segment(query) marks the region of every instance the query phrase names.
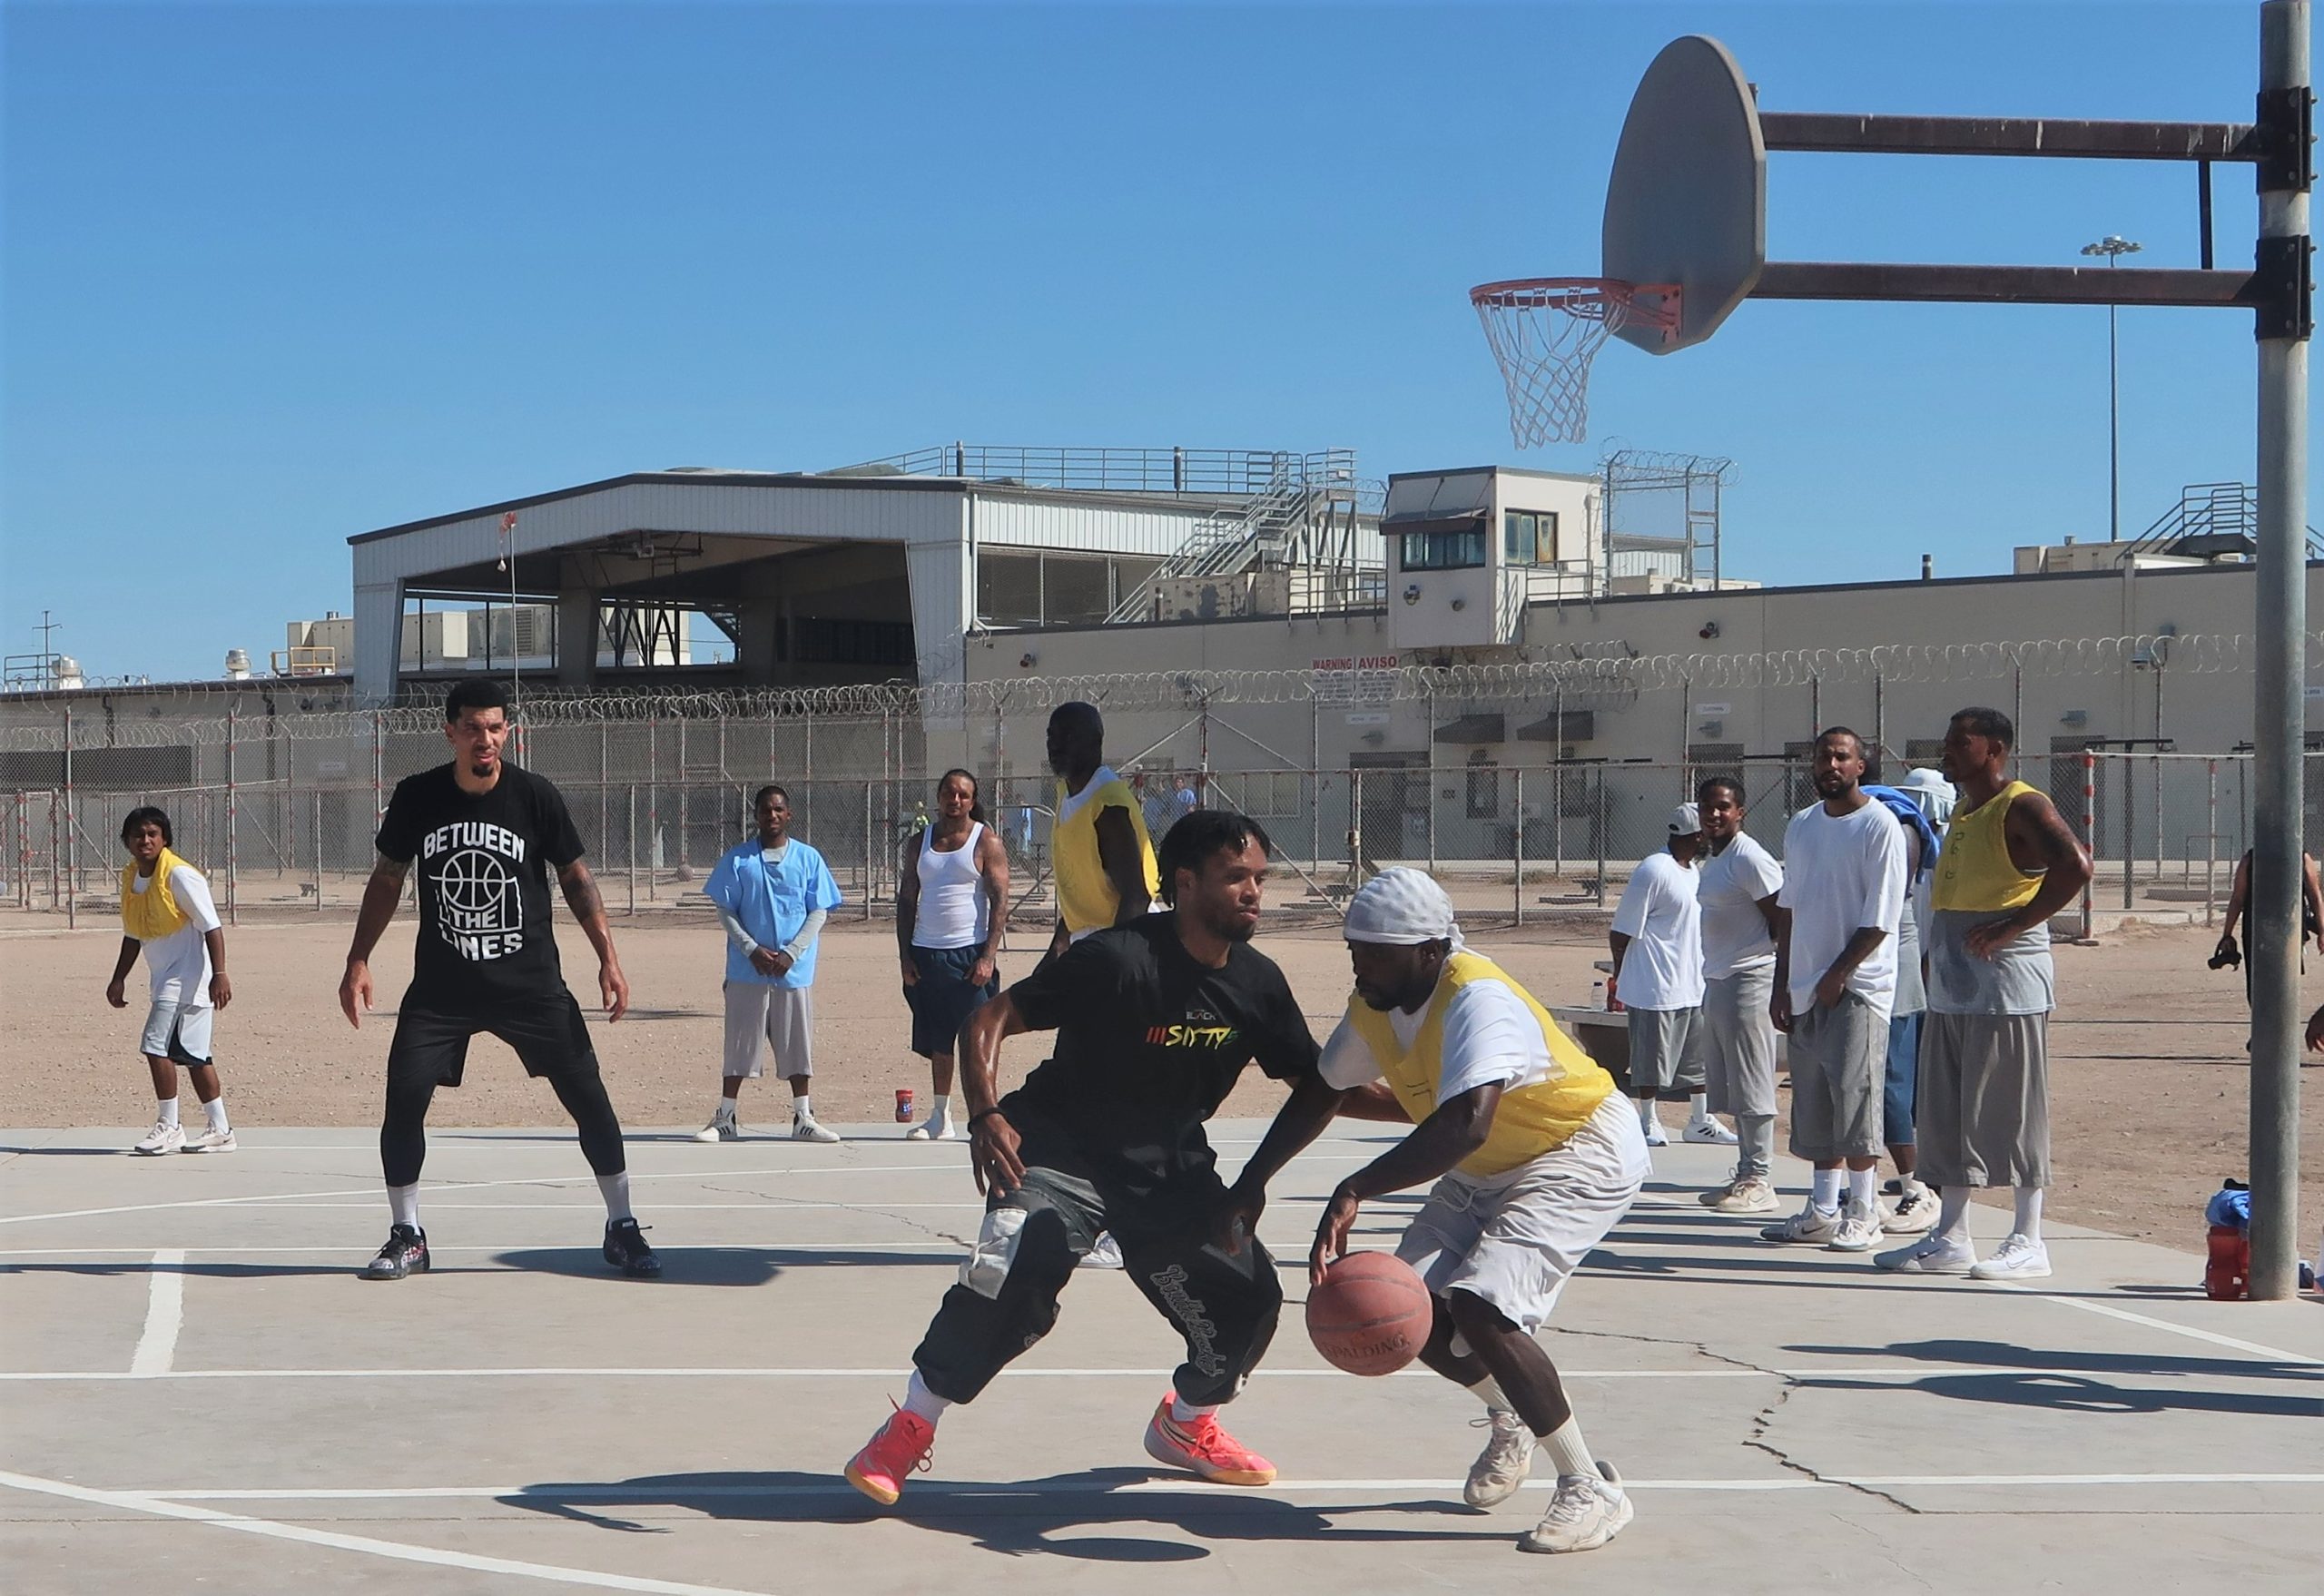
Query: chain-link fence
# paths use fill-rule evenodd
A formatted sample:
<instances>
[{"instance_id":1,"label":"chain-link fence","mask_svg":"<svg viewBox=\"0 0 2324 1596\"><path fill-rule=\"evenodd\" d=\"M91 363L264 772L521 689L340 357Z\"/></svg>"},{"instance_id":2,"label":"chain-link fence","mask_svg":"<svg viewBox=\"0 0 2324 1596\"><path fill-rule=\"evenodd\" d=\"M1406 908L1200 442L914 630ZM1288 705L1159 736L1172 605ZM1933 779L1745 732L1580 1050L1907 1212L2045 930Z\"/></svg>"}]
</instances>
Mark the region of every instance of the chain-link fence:
<instances>
[{"instance_id":1,"label":"chain-link fence","mask_svg":"<svg viewBox=\"0 0 2324 1596\"><path fill-rule=\"evenodd\" d=\"M622 913L700 902L697 885L723 852L748 834L751 793L770 780L786 787L796 832L824 852L857 913L891 902L902 842L932 810L937 749L976 748L984 804L1011 858L1012 898L1027 913L1047 912L1053 783L1041 765L1041 731L1052 694L990 707L984 720L931 715L909 689L867 689L829 704L814 694L753 714L719 698L528 702L513 739L511 757L555 781L566 796L611 908ZM1391 753L1352 755L1347 768L1321 768L1270 744L1206 702L1108 706L1108 744L1156 836L1192 803L1237 808L1263 822L1305 898L1327 907L1386 863L1413 863L1447 878L1467 911L1527 921L1601 910L1639 858L1660 846L1667 813L1710 773L1737 775L1748 793L1748 830L1775 852L1789 813L1811 800L1804 741L1774 756L1705 745L1687 763L1549 758L1521 765ZM370 868L377 820L396 782L448 756L438 715L424 709L92 723L63 710L53 727L15 725L0 739L0 906L76 918L113 908L122 819L136 804L157 803L172 815L178 851L212 874L224 913L283 915L352 906ZM2025 754L2019 773L2051 795L2099 859L2094 910L2177 904L2214 915L2250 832L2250 756L2073 747ZM2324 808L2324 753L2309 756L2310 813ZM1890 759L1898 762L1935 763L1935 746L1914 743Z\"/></svg>"}]
</instances>

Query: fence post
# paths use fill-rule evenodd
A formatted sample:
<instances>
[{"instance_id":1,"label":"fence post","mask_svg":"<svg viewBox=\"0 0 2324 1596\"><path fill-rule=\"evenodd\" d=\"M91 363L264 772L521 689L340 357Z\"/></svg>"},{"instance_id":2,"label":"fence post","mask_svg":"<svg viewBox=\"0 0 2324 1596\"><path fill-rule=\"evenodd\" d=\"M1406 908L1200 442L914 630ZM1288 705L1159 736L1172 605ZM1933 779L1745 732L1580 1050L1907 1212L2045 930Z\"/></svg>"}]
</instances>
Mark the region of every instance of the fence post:
<instances>
[{"instance_id":1,"label":"fence post","mask_svg":"<svg viewBox=\"0 0 2324 1596\"><path fill-rule=\"evenodd\" d=\"M77 927L77 900L79 893L77 840L78 830L74 764L74 714L68 707L64 713L63 785L64 810L64 879L68 930Z\"/></svg>"},{"instance_id":2,"label":"fence post","mask_svg":"<svg viewBox=\"0 0 2324 1596\"><path fill-rule=\"evenodd\" d=\"M1551 825L1552 842L1552 874L1562 881L1564 871L1562 828L1563 815L1562 796L1563 702L1562 677L1558 677L1553 687L1553 734L1551 741Z\"/></svg>"},{"instance_id":3,"label":"fence post","mask_svg":"<svg viewBox=\"0 0 2324 1596\"><path fill-rule=\"evenodd\" d=\"M1361 769L1352 767L1349 773L1347 835L1349 860L1349 889L1351 892L1362 884L1364 845L1362 817L1362 793L1364 773Z\"/></svg>"},{"instance_id":4,"label":"fence post","mask_svg":"<svg viewBox=\"0 0 2324 1596\"><path fill-rule=\"evenodd\" d=\"M2216 759L2207 760L2208 795L2207 803L2207 853L2205 888L2205 924L2207 929L2214 923L2215 900L2215 882L2218 845L2218 763Z\"/></svg>"},{"instance_id":5,"label":"fence post","mask_svg":"<svg viewBox=\"0 0 2324 1596\"><path fill-rule=\"evenodd\" d=\"M371 713L371 787L373 798L373 826L383 816L385 808L383 778L384 773L383 732L380 711L375 708Z\"/></svg>"},{"instance_id":6,"label":"fence post","mask_svg":"<svg viewBox=\"0 0 2324 1596\"><path fill-rule=\"evenodd\" d=\"M319 915L323 908L323 801L322 793L319 790L312 794L312 838L315 910Z\"/></svg>"},{"instance_id":7,"label":"fence post","mask_svg":"<svg viewBox=\"0 0 2324 1596\"><path fill-rule=\"evenodd\" d=\"M658 714L649 716L647 821L647 895L649 901L654 900L658 891L655 873L659 852L658 793Z\"/></svg>"},{"instance_id":8,"label":"fence post","mask_svg":"<svg viewBox=\"0 0 2324 1596\"><path fill-rule=\"evenodd\" d=\"M1437 771L1434 764L1433 744L1432 741L1425 774L1426 825L1429 872L1433 877L1438 870Z\"/></svg>"},{"instance_id":9,"label":"fence post","mask_svg":"<svg viewBox=\"0 0 2324 1596\"><path fill-rule=\"evenodd\" d=\"M52 790L47 795L49 800L50 847L48 851L49 882L51 892L51 912L54 911L64 898L61 871L64 851L62 834L59 829L61 793Z\"/></svg>"},{"instance_id":10,"label":"fence post","mask_svg":"<svg viewBox=\"0 0 2324 1596\"><path fill-rule=\"evenodd\" d=\"M688 719L681 715L677 721L677 734L679 760L678 775L679 789L678 804L679 831L674 863L675 879L682 883L691 879L688 838L690 823L691 768L688 749Z\"/></svg>"},{"instance_id":11,"label":"fence post","mask_svg":"<svg viewBox=\"0 0 2324 1596\"><path fill-rule=\"evenodd\" d=\"M869 921L871 914L874 801L872 784L867 781L863 787L863 802L862 814L862 919Z\"/></svg>"},{"instance_id":12,"label":"fence post","mask_svg":"<svg viewBox=\"0 0 2324 1596\"><path fill-rule=\"evenodd\" d=\"M2129 911L2134 905L2135 828L2134 823L2135 770L2133 754L2126 746L2122 764L2123 865L2122 877L2122 908Z\"/></svg>"},{"instance_id":13,"label":"fence post","mask_svg":"<svg viewBox=\"0 0 2324 1596\"><path fill-rule=\"evenodd\" d=\"M1513 840L1512 913L1514 924L1523 924L1524 829L1524 771L1521 768L1513 772Z\"/></svg>"},{"instance_id":14,"label":"fence post","mask_svg":"<svg viewBox=\"0 0 2324 1596\"><path fill-rule=\"evenodd\" d=\"M226 872L227 923L238 925L238 800L237 770L238 710L230 706L226 718L225 775L226 826Z\"/></svg>"},{"instance_id":15,"label":"fence post","mask_svg":"<svg viewBox=\"0 0 2324 1596\"><path fill-rule=\"evenodd\" d=\"M636 911L636 784L633 782L627 787L627 832L625 875L626 890L626 913L633 918Z\"/></svg>"},{"instance_id":16,"label":"fence post","mask_svg":"<svg viewBox=\"0 0 2324 1596\"><path fill-rule=\"evenodd\" d=\"M2086 882L2082 895L2082 940L2087 941L2093 937L2093 892L2095 877L2094 862L2099 852L2095 822L2095 754L2086 747L2083 758L2083 818L2085 841L2094 861L2091 880Z\"/></svg>"},{"instance_id":17,"label":"fence post","mask_svg":"<svg viewBox=\"0 0 2324 1596\"><path fill-rule=\"evenodd\" d=\"M596 834L597 845L602 849L609 845L610 837L609 793L610 772L609 764L609 725L600 719L600 766L598 784L599 808L599 823Z\"/></svg>"},{"instance_id":18,"label":"fence post","mask_svg":"<svg viewBox=\"0 0 2324 1596\"><path fill-rule=\"evenodd\" d=\"M1607 897L1608 812L1605 766L1596 766L1597 799L1596 850L1597 853L1595 892L1596 906L1603 909Z\"/></svg>"}]
</instances>

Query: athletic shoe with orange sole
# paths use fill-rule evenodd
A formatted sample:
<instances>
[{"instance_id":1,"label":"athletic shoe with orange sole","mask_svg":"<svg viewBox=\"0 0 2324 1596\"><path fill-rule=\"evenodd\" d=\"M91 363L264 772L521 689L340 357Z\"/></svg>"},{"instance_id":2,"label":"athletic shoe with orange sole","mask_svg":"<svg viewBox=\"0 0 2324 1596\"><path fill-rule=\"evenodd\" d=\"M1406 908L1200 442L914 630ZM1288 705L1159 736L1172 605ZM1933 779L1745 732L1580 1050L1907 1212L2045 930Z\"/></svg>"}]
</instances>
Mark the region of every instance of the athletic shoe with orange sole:
<instances>
[{"instance_id":1,"label":"athletic shoe with orange sole","mask_svg":"<svg viewBox=\"0 0 2324 1596\"><path fill-rule=\"evenodd\" d=\"M1276 1478L1275 1466L1239 1443L1218 1423L1214 1414L1182 1423L1171 1416L1172 1398L1167 1395L1157 1407L1144 1435L1145 1450L1156 1460L1168 1465L1186 1468L1211 1483L1245 1486L1264 1486Z\"/></svg>"},{"instance_id":2,"label":"athletic shoe with orange sole","mask_svg":"<svg viewBox=\"0 0 2324 1596\"><path fill-rule=\"evenodd\" d=\"M935 1428L927 1419L900 1407L845 1466L845 1479L862 1493L884 1506L895 1503L911 1473L929 1469Z\"/></svg>"}]
</instances>

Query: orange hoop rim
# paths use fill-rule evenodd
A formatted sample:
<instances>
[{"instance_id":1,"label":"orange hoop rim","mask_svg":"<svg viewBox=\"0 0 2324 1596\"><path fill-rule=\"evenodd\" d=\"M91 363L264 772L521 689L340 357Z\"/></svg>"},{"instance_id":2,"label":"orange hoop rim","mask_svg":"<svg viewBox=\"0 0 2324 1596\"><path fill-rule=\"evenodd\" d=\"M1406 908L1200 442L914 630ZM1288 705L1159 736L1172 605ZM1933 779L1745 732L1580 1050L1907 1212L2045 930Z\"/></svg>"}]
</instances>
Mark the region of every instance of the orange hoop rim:
<instances>
[{"instance_id":1,"label":"orange hoop rim","mask_svg":"<svg viewBox=\"0 0 2324 1596\"><path fill-rule=\"evenodd\" d=\"M1480 285L1469 291L1472 303L1476 309L1549 310L1581 315L1599 307L1609 308L1622 321L1656 327L1667 332L1676 330L1679 320L1680 285L1673 283L1637 284L1614 279L1542 278L1502 281ZM1658 304L1640 304L1638 295L1657 295Z\"/></svg>"}]
</instances>

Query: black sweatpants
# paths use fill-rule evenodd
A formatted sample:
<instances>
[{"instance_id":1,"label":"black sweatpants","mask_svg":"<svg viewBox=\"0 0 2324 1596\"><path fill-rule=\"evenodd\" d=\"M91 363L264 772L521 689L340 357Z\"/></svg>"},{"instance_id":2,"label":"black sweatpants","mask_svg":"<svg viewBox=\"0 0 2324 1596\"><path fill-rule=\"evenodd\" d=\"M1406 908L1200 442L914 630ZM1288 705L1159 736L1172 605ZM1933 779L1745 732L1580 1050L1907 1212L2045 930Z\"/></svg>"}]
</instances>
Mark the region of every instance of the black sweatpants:
<instances>
[{"instance_id":1,"label":"black sweatpants","mask_svg":"<svg viewBox=\"0 0 2324 1596\"><path fill-rule=\"evenodd\" d=\"M495 1036L514 1049L528 1075L547 1079L578 1129L580 1145L595 1174L619 1174L626 1167L622 1132L602 1081L599 1066L577 1000L561 987L555 994L535 1001L498 1004L486 1013L462 1014L416 1007L409 994L400 1009L388 1059L385 1108L379 1135L384 1183L393 1188L418 1181L425 1158L425 1118L436 1088L461 1084L469 1039L480 1032Z\"/></svg>"},{"instance_id":2,"label":"black sweatpants","mask_svg":"<svg viewBox=\"0 0 2324 1596\"><path fill-rule=\"evenodd\" d=\"M1190 1404L1230 1402L1260 1360L1276 1328L1283 1295L1272 1260L1254 1236L1233 1256L1208 1244L1211 1218L1226 1192L1215 1174L1163 1201L1108 1200L1091 1182L1039 1163L1029 1146L1026 1183L1006 1195L991 1195L976 1247L944 1298L912 1360L930 1390L954 1402L971 1402L1000 1370L1049 1331L1058 1318L1059 1295L1098 1235L1110 1229L1123 1254L1125 1270L1142 1293L1173 1323L1186 1341L1187 1359L1175 1373L1175 1393Z\"/></svg>"}]
</instances>

